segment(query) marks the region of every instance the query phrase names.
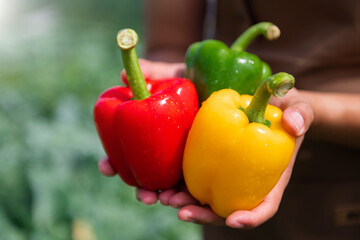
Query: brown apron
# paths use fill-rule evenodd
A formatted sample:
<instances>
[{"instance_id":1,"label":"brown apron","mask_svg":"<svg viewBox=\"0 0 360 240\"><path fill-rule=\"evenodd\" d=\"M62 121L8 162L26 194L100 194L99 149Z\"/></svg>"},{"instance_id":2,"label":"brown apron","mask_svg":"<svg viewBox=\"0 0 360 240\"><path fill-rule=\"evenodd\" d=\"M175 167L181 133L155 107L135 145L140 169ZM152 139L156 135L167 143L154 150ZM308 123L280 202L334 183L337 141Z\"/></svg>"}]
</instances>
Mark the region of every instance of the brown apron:
<instances>
[{"instance_id":1,"label":"brown apron","mask_svg":"<svg viewBox=\"0 0 360 240\"><path fill-rule=\"evenodd\" d=\"M270 64L274 72L284 71L293 74L296 79L296 88L317 91L336 92L360 93L360 0L297 0L293 1L285 0L217 0L217 25L215 38L230 44L248 27L256 22L267 21L275 23L280 29L282 33L280 39L270 42L261 38L255 41L248 49ZM314 239L360 239L360 149L352 149L329 142L305 139L297 158L291 180L286 190L278 212L275 217L258 228L249 231L237 230L225 227L205 227L205 239Z\"/></svg>"}]
</instances>

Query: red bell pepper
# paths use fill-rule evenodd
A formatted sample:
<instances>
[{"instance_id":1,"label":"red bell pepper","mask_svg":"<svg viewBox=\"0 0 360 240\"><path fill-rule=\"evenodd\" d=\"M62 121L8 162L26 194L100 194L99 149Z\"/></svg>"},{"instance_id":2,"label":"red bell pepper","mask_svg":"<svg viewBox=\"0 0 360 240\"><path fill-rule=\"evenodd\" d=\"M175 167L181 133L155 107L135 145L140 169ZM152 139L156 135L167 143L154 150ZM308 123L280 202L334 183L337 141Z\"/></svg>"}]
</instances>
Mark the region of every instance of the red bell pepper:
<instances>
[{"instance_id":1,"label":"red bell pepper","mask_svg":"<svg viewBox=\"0 0 360 240\"><path fill-rule=\"evenodd\" d=\"M100 95L94 107L94 120L100 139L111 164L126 184L133 186L141 187L151 190L160 190L172 187L181 179L182 160L185 143L188 132L198 109L198 98L194 85L188 79L178 78L159 80L149 80L145 81L141 72L134 47L138 41L136 33L130 29L126 29L119 32L117 42L121 50L127 78L127 87L116 86L109 89Z\"/></svg>"}]
</instances>

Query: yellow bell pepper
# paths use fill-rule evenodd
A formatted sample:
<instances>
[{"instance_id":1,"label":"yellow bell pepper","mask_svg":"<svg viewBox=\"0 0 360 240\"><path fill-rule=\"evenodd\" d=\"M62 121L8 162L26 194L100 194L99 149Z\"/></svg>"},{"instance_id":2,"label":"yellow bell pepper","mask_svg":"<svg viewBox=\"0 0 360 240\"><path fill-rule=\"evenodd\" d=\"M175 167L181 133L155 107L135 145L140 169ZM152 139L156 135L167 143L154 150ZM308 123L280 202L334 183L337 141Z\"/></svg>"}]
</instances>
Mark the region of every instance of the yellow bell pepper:
<instances>
[{"instance_id":1,"label":"yellow bell pepper","mask_svg":"<svg viewBox=\"0 0 360 240\"><path fill-rule=\"evenodd\" d=\"M236 91L229 89L224 89L213 93L203 104L196 116L188 136L184 153L183 166L184 178L189 191L200 203L209 205L215 213L225 218L237 210L249 210L257 206L274 187L291 159L295 145L295 138L288 134L283 127L281 121L282 111L278 108L268 104L271 95L282 98L293 86L295 81L291 75L284 73L278 73L267 78L257 90L254 97L247 95L239 95Z\"/></svg>"}]
</instances>

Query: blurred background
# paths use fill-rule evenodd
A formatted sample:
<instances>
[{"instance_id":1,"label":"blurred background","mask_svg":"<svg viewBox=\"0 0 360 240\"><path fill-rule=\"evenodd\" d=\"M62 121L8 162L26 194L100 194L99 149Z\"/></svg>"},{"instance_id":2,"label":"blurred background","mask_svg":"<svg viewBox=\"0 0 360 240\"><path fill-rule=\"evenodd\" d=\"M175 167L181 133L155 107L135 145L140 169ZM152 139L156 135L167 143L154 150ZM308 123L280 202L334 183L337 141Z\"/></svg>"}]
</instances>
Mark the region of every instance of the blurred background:
<instances>
[{"instance_id":1,"label":"blurred background","mask_svg":"<svg viewBox=\"0 0 360 240\"><path fill-rule=\"evenodd\" d=\"M95 130L92 117L92 108L99 94L106 89L120 83L119 77L122 67L120 51L115 43L115 37L118 30L126 27L134 28L139 34L141 41L137 50L139 55L143 56L143 0L109 0L105 1L91 0L0 0L0 197L0 240L43 240L72 239L76 240L145 239L200 239L201 232L197 225L180 222L177 218L177 211L168 207L143 205L135 199L135 190L123 184L118 177L108 178L101 175L97 169L97 161L104 153Z\"/></svg>"}]
</instances>

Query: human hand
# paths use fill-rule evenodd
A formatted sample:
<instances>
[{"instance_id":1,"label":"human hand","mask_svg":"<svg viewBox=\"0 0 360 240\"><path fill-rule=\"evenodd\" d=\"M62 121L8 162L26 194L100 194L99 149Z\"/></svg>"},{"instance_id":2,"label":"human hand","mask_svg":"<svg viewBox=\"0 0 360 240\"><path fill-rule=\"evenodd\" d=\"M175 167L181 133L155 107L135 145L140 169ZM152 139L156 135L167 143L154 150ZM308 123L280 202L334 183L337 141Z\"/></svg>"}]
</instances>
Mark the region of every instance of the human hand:
<instances>
[{"instance_id":1,"label":"human hand","mask_svg":"<svg viewBox=\"0 0 360 240\"><path fill-rule=\"evenodd\" d=\"M147 190L142 188L136 188L136 198L140 201L146 205L151 205L157 203L158 199L158 192L154 191ZM111 165L109 160L107 156L106 156L102 158L101 158L98 163L98 168L101 173L106 176L111 177L116 175L117 173L116 172Z\"/></svg>"},{"instance_id":2,"label":"human hand","mask_svg":"<svg viewBox=\"0 0 360 240\"><path fill-rule=\"evenodd\" d=\"M181 192L177 192L173 190L165 191L159 196L160 202L164 205L169 205L175 208L180 208L178 215L179 219L185 221L199 223L199 224L226 225L235 228L253 228L258 226L272 217L276 213L285 189L289 181L296 156L302 142L305 133L312 122L314 117L312 109L308 101L294 88L283 98L275 98L271 100L271 104L275 105L283 110L282 122L287 131L296 138L296 144L294 153L290 162L277 184L266 197L261 204L249 211L240 210L235 212L225 219L218 216L208 207L200 206L194 198L186 191ZM143 193L142 197L147 195Z\"/></svg>"},{"instance_id":3,"label":"human hand","mask_svg":"<svg viewBox=\"0 0 360 240\"><path fill-rule=\"evenodd\" d=\"M208 207L200 205L188 192L184 184L181 184L175 188L165 190L160 193L146 190L141 188L137 188L136 195L137 199L147 205L154 204L159 200L164 205L179 208L178 216L180 220L202 224L224 225L225 224L231 227L238 228L253 228L258 226L272 217L277 211L284 191L289 181L296 156L302 142L304 135L313 121L314 115L310 103L295 89L291 89L285 97L271 99L270 104L277 106L283 111L282 120L284 128L292 135L297 138L294 153L290 162L277 184L261 203L255 208L249 211L240 210L233 213L226 219L219 217ZM145 60L139 60L145 78L157 79L183 76L185 68L185 64L173 64L157 62L152 62ZM106 158L99 161L99 170L105 175L115 175L114 171ZM125 73L122 71L122 78L125 79Z\"/></svg>"}]
</instances>

